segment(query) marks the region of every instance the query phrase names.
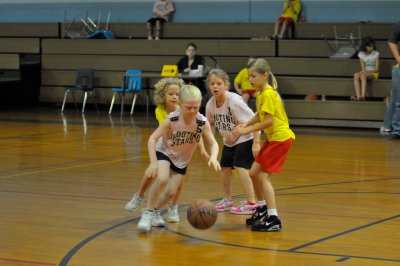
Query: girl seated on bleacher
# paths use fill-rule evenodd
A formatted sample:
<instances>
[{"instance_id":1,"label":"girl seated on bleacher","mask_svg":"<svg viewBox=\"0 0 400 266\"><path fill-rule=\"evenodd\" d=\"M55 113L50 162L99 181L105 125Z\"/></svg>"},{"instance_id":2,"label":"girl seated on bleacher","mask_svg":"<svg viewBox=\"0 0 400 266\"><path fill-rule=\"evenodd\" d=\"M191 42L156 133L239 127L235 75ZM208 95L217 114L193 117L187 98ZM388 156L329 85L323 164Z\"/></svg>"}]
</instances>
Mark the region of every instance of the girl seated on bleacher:
<instances>
[{"instance_id":1,"label":"girl seated on bleacher","mask_svg":"<svg viewBox=\"0 0 400 266\"><path fill-rule=\"evenodd\" d=\"M376 49L375 45L375 41L372 37L368 36L363 39L358 56L360 59L361 71L354 74L354 80L355 90L356 96L352 96L350 100L357 101L365 101L366 91L366 87L367 79L373 80L378 79L379 59L379 53Z\"/></svg>"}]
</instances>

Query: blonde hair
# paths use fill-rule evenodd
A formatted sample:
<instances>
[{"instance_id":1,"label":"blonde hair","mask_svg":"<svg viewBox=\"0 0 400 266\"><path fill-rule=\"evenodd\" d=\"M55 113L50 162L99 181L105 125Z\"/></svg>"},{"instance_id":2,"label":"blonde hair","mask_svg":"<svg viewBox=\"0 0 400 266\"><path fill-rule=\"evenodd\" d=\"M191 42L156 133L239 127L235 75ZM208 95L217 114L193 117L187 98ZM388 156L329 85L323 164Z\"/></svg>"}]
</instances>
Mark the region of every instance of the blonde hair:
<instances>
[{"instance_id":1,"label":"blonde hair","mask_svg":"<svg viewBox=\"0 0 400 266\"><path fill-rule=\"evenodd\" d=\"M206 83L208 86L211 77L214 76L220 78L228 85L227 87L228 91L230 87L230 82L228 74L223 70L221 69L215 68L217 69L212 69L208 74L206 79Z\"/></svg>"},{"instance_id":2,"label":"blonde hair","mask_svg":"<svg viewBox=\"0 0 400 266\"><path fill-rule=\"evenodd\" d=\"M277 90L278 86L277 82L275 77L271 71L270 67L268 63L265 59L261 58L258 58L253 62L249 64L248 69L253 69L258 73L263 74L267 74L269 78L270 78L272 82L271 85L274 90Z\"/></svg>"},{"instance_id":3,"label":"blonde hair","mask_svg":"<svg viewBox=\"0 0 400 266\"><path fill-rule=\"evenodd\" d=\"M155 89L154 94L154 103L158 106L162 106L165 110L165 97L164 97L167 90L170 85L176 85L181 89L185 82L181 79L172 77L167 77L169 78L164 78L158 81L154 86Z\"/></svg>"},{"instance_id":4,"label":"blonde hair","mask_svg":"<svg viewBox=\"0 0 400 266\"><path fill-rule=\"evenodd\" d=\"M182 86L180 91L179 94L179 99L180 103L184 103L191 99L193 99L201 103L202 99L202 95L200 89L193 85L186 85Z\"/></svg>"}]
</instances>

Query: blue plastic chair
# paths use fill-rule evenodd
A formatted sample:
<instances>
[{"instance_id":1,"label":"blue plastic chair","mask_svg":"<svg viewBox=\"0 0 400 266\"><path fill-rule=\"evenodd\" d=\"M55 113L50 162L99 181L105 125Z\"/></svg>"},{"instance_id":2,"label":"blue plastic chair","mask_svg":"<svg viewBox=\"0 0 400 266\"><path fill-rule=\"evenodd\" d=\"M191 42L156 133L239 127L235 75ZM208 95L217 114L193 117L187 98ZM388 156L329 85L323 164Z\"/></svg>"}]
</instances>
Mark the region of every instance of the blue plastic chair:
<instances>
[{"instance_id":1,"label":"blue plastic chair","mask_svg":"<svg viewBox=\"0 0 400 266\"><path fill-rule=\"evenodd\" d=\"M126 93L133 93L133 98L131 110L130 114L132 115L133 113L134 108L137 96L137 93L141 91L142 87L142 82L141 71L139 70L127 70L124 76L124 81L121 87L115 88L111 88L114 92L112 99L111 104L109 111L109 114L111 114L115 100L116 94L118 94L121 101L121 114L123 113L124 103L124 98Z\"/></svg>"}]
</instances>

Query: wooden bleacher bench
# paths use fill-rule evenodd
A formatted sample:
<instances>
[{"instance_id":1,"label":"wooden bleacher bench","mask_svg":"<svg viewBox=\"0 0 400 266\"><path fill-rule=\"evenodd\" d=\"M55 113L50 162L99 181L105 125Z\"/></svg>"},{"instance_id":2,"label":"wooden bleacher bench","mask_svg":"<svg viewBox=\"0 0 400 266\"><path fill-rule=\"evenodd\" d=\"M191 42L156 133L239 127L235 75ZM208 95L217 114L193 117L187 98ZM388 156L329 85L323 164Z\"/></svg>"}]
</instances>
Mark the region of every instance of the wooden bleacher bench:
<instances>
[{"instance_id":1,"label":"wooden bleacher bench","mask_svg":"<svg viewBox=\"0 0 400 266\"><path fill-rule=\"evenodd\" d=\"M0 53L0 70L19 70L20 68L20 59L18 54L6 54Z\"/></svg>"},{"instance_id":2,"label":"wooden bleacher bench","mask_svg":"<svg viewBox=\"0 0 400 266\"><path fill-rule=\"evenodd\" d=\"M333 38L333 23L297 23L296 28L296 40L284 40L279 43L279 57L275 57L275 42L256 37L265 36L273 29L273 23L167 23L162 41L149 41L145 39L146 34L144 23L112 23L111 28L119 39L113 40L57 39L42 39L42 72L41 101L60 102L64 92L64 87L74 84L76 69L83 67L89 67L95 70L96 82L96 94L107 103L111 97L111 87L120 85L124 72L128 69L139 69L146 73L159 73L164 64L175 64L184 53L187 43L193 41L199 46L198 54L216 57L220 66L232 77L245 66L249 55L267 58L278 80L280 92L284 95L300 96L310 93L328 95L328 101L285 100L290 119L316 121L313 125L323 122L332 125L343 125L352 121L370 125L371 120L377 121L382 119L385 108L384 102L356 102L337 100L329 100L329 96L349 97L354 94L352 75L360 69L359 59L329 59L330 51L328 45L322 38L322 32L328 38ZM392 24L361 24L362 34L375 36L381 54L380 79L369 84L368 91L370 97L378 98L387 96L390 86L391 70L394 61L388 48L386 39L392 28ZM358 31L358 23L344 23L337 27L340 34ZM135 39L129 40L129 35Z\"/></svg>"},{"instance_id":3,"label":"wooden bleacher bench","mask_svg":"<svg viewBox=\"0 0 400 266\"><path fill-rule=\"evenodd\" d=\"M277 77L278 85L278 89L281 94L292 95L305 95L310 94L323 95L331 96L344 96L349 97L354 95L354 83L352 78L330 78L326 77L322 78L316 77L289 77L281 76ZM379 79L372 81L368 81L367 90L367 97L383 98L389 96L391 89L391 79Z\"/></svg>"},{"instance_id":4,"label":"wooden bleacher bench","mask_svg":"<svg viewBox=\"0 0 400 266\"><path fill-rule=\"evenodd\" d=\"M274 23L176 23L173 22L165 24L163 38L168 39L247 39L270 36L274 28ZM296 23L295 35L297 39L323 39L323 35L330 39L334 38L333 24L337 26L337 34L341 36L352 33L357 35L359 26L361 30L362 36L372 36L378 40L387 40L388 37L393 27L393 23ZM110 28L118 38L146 38L147 35L145 27L145 23L111 23Z\"/></svg>"},{"instance_id":5,"label":"wooden bleacher bench","mask_svg":"<svg viewBox=\"0 0 400 266\"><path fill-rule=\"evenodd\" d=\"M60 36L59 31L59 27L58 23L0 23L0 37L19 37L28 38L32 37L49 38L59 38Z\"/></svg>"},{"instance_id":6,"label":"wooden bleacher bench","mask_svg":"<svg viewBox=\"0 0 400 266\"><path fill-rule=\"evenodd\" d=\"M328 45L325 40L301 40L298 39L294 40L281 40L279 43L279 57L291 57L324 58L328 58L332 53ZM388 41L376 41L376 49L380 54L380 59L392 59L393 57L388 45Z\"/></svg>"}]
</instances>

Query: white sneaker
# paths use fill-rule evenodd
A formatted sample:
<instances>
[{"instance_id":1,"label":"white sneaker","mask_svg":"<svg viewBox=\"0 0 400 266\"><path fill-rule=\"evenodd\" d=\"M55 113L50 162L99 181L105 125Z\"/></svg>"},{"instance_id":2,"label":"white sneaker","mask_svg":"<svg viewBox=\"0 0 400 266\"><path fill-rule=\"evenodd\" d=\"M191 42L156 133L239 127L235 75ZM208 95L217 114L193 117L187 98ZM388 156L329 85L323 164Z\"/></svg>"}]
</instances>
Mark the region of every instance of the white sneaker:
<instances>
[{"instance_id":1,"label":"white sneaker","mask_svg":"<svg viewBox=\"0 0 400 266\"><path fill-rule=\"evenodd\" d=\"M383 125L380 129L380 132L391 132L391 129L387 128L386 129Z\"/></svg>"},{"instance_id":2,"label":"white sneaker","mask_svg":"<svg viewBox=\"0 0 400 266\"><path fill-rule=\"evenodd\" d=\"M178 207L178 205L176 204L168 204L168 214L167 221L170 222L179 222Z\"/></svg>"},{"instance_id":3,"label":"white sneaker","mask_svg":"<svg viewBox=\"0 0 400 266\"><path fill-rule=\"evenodd\" d=\"M155 210L154 212L154 216L151 222L151 225L157 227L163 227L165 226L165 222L162 217L160 211L161 210Z\"/></svg>"},{"instance_id":4,"label":"white sneaker","mask_svg":"<svg viewBox=\"0 0 400 266\"><path fill-rule=\"evenodd\" d=\"M228 211L226 210L231 210L231 209L234 205L232 200L230 199L222 198L215 206L216 210L219 212Z\"/></svg>"},{"instance_id":5,"label":"white sneaker","mask_svg":"<svg viewBox=\"0 0 400 266\"><path fill-rule=\"evenodd\" d=\"M155 40L160 40L159 37L155 37Z\"/></svg>"},{"instance_id":6,"label":"white sneaker","mask_svg":"<svg viewBox=\"0 0 400 266\"><path fill-rule=\"evenodd\" d=\"M137 227L138 229L143 231L150 232L151 230L152 225L152 221L155 215L155 212L150 210L144 209L142 209L142 215Z\"/></svg>"},{"instance_id":7,"label":"white sneaker","mask_svg":"<svg viewBox=\"0 0 400 266\"><path fill-rule=\"evenodd\" d=\"M153 40L152 36L148 36L147 40L148 39L149 40Z\"/></svg>"},{"instance_id":8,"label":"white sneaker","mask_svg":"<svg viewBox=\"0 0 400 266\"><path fill-rule=\"evenodd\" d=\"M244 202L241 202L241 205L232 207L230 211L231 213L236 214L253 214L255 210L258 206L258 204L257 203L253 204L253 205L246 201L242 201Z\"/></svg>"},{"instance_id":9,"label":"white sneaker","mask_svg":"<svg viewBox=\"0 0 400 266\"><path fill-rule=\"evenodd\" d=\"M134 211L138 208L143 201L145 199L142 197L138 195L140 194L135 193L133 197L125 206L126 209L133 212Z\"/></svg>"}]
</instances>

